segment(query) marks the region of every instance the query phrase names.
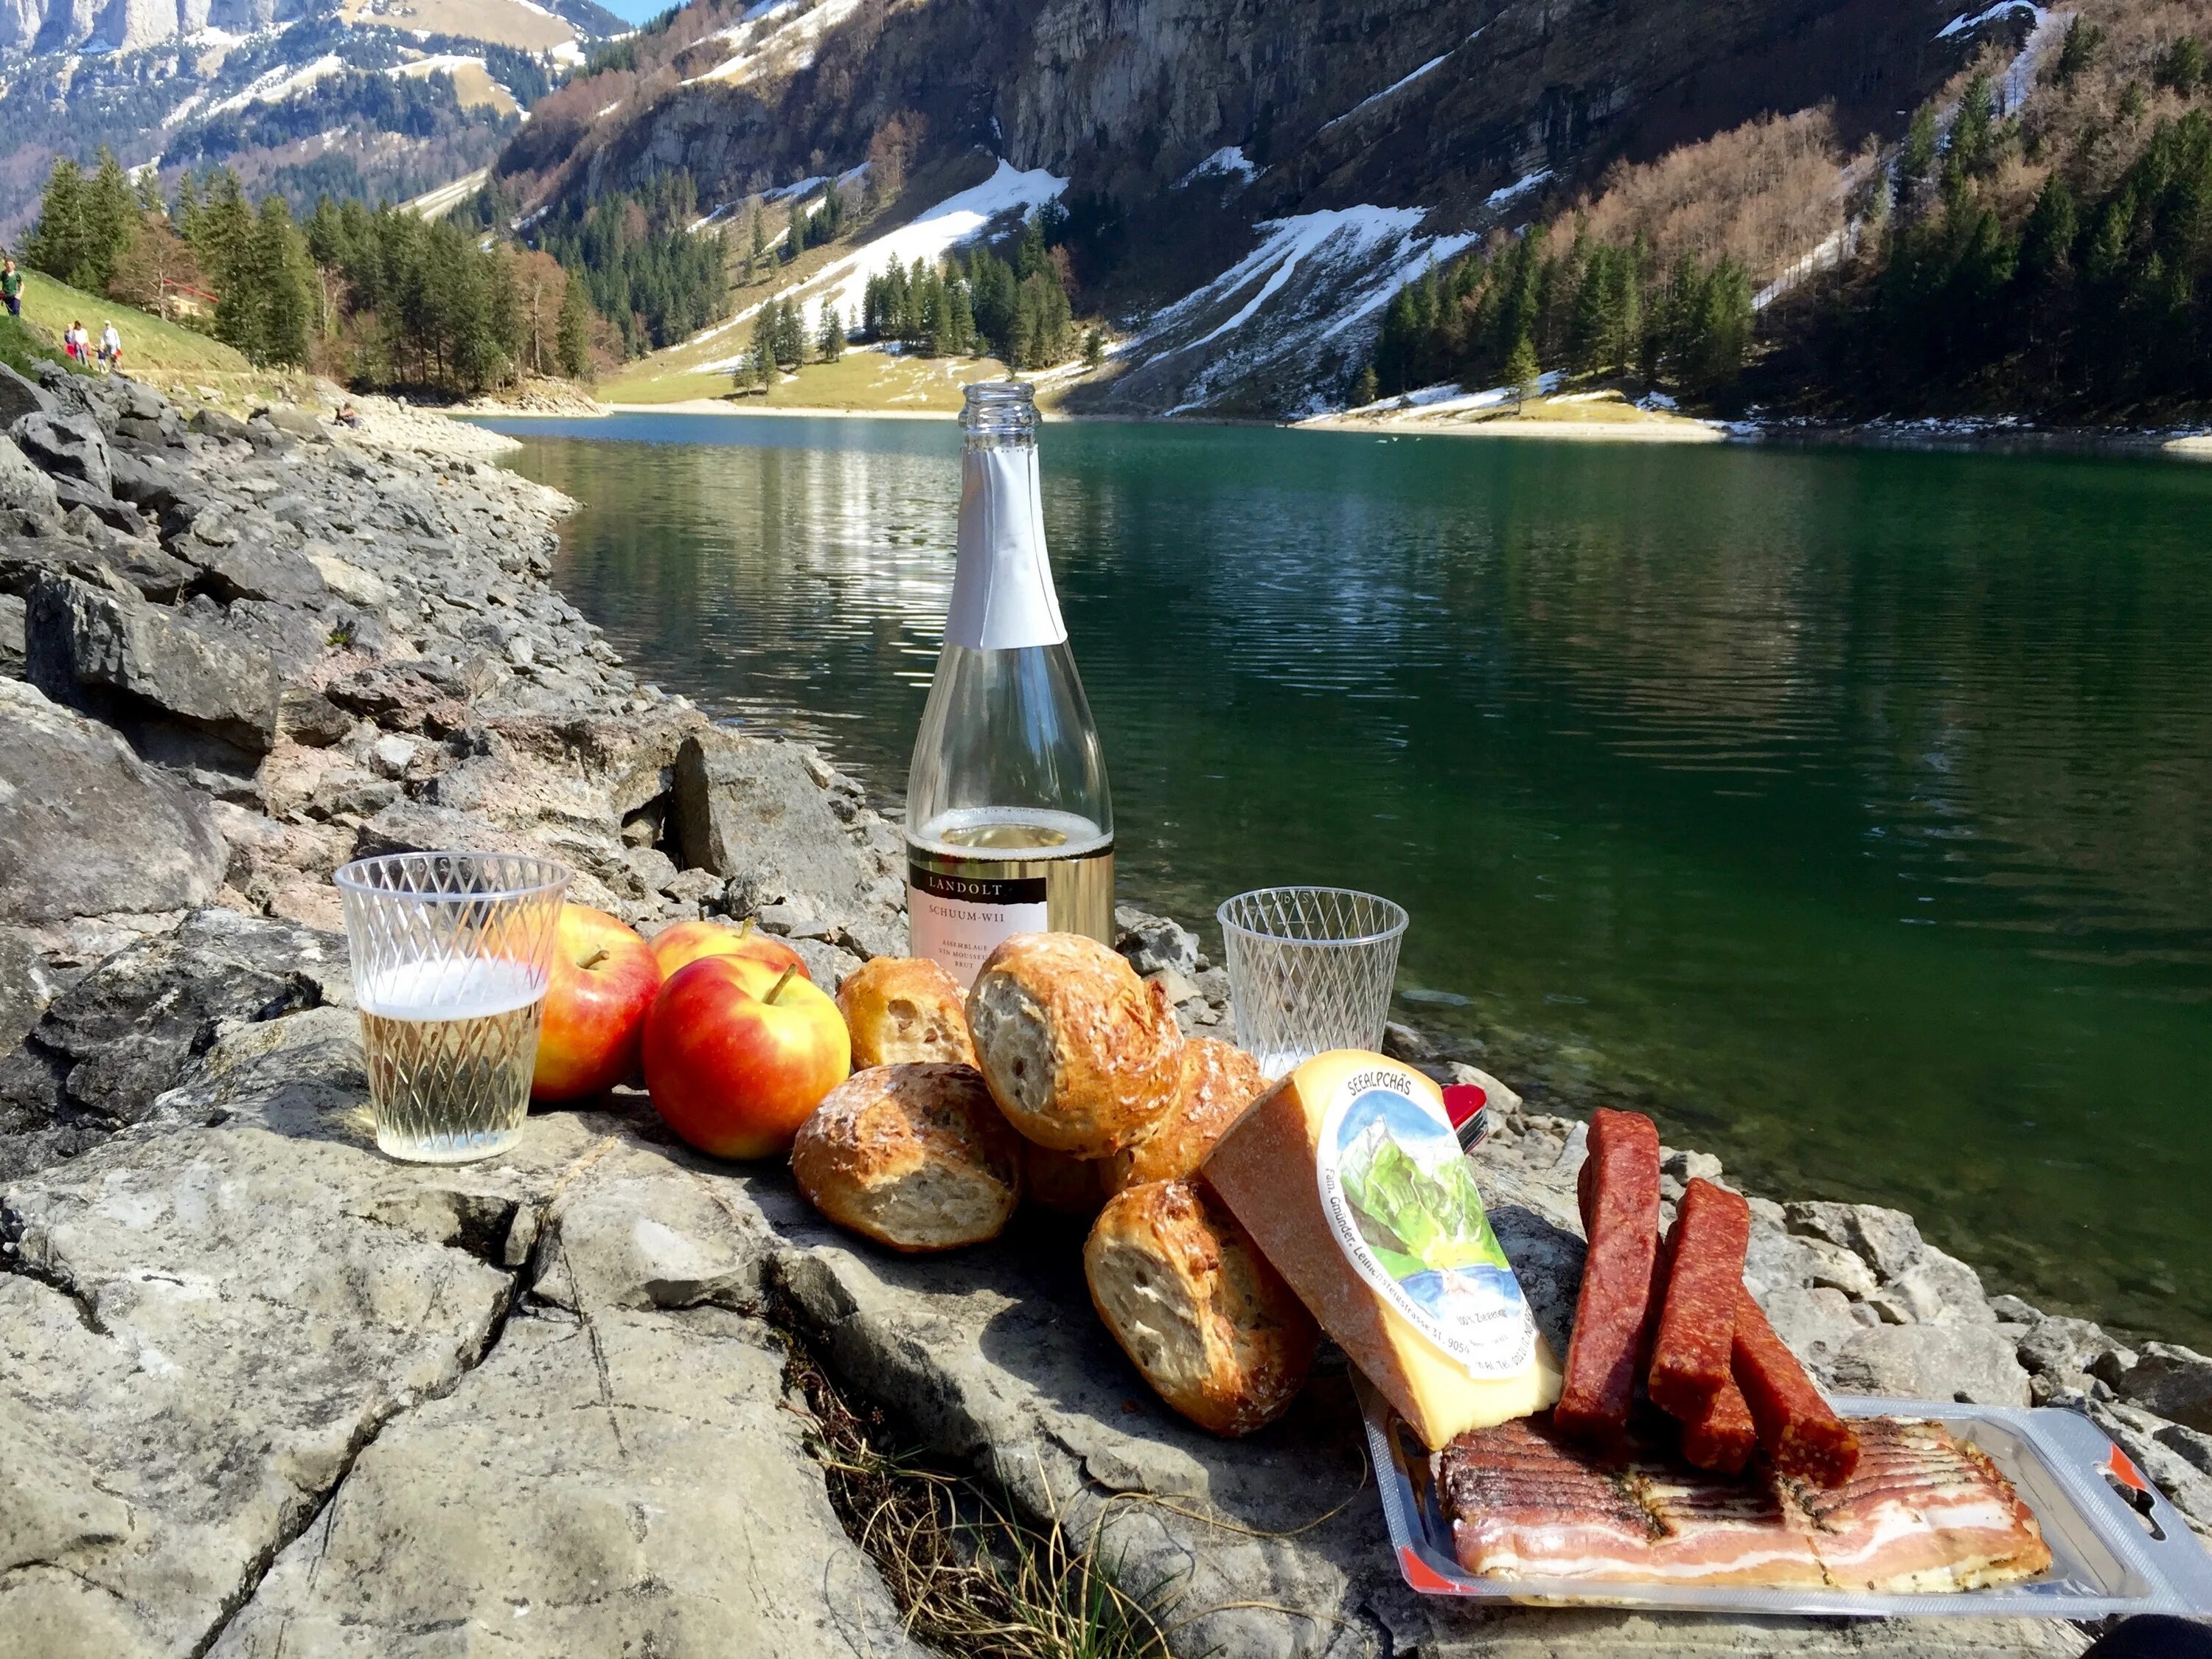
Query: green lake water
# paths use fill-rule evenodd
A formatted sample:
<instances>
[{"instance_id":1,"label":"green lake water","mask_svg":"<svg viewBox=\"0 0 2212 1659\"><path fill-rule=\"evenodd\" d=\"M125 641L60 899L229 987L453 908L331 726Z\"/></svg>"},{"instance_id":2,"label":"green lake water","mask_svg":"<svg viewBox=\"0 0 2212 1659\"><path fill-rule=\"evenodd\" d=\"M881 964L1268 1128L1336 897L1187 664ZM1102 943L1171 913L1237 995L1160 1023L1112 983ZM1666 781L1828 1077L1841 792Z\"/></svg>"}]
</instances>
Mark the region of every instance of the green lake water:
<instances>
[{"instance_id":1,"label":"green lake water","mask_svg":"<svg viewBox=\"0 0 2212 1659\"><path fill-rule=\"evenodd\" d=\"M1121 896L1195 920L1243 887L1311 880L1376 890L1412 910L1400 981L1407 1019L1482 1042L1484 1063L1541 1103L1638 1105L1672 1142L1713 1150L1754 1191L1893 1203L1999 1288L2205 1347L2212 1337L2212 470L2168 462L1723 447L1674 448L1083 423L1043 434L1047 532L1073 642L1104 739L1118 818ZM900 791L951 578L957 432L950 423L643 416L507 425L528 446L515 465L580 500L555 578L643 674L723 714L815 739L884 798Z\"/></svg>"}]
</instances>

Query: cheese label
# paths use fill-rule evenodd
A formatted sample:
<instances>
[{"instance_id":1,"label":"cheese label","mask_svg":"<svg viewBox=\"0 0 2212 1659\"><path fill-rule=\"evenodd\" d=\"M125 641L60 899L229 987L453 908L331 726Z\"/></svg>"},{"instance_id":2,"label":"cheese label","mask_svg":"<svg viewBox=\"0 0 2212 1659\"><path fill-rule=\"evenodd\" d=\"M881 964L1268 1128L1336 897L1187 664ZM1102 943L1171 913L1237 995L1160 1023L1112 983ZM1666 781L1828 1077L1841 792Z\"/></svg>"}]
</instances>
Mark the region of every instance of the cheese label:
<instances>
[{"instance_id":1,"label":"cheese label","mask_svg":"<svg viewBox=\"0 0 2212 1659\"><path fill-rule=\"evenodd\" d=\"M1359 1276L1394 1310L1475 1379L1510 1378L1528 1368L1535 1352L1536 1332L1525 1297L1491 1225L1455 1132L1432 1091L1395 1066L1376 1065L1347 1073L1332 1087L1321 1116L1316 1169L1322 1211L1341 1250Z\"/></svg>"}]
</instances>

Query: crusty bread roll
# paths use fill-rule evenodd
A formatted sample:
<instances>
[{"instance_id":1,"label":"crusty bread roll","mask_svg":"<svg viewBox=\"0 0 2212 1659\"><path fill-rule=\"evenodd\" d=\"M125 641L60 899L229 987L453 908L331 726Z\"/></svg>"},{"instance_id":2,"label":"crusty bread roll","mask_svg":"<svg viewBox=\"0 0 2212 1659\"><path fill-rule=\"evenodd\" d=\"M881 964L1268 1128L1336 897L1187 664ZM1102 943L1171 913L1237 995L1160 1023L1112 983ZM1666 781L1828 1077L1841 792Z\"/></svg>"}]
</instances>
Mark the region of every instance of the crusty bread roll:
<instances>
[{"instance_id":1,"label":"crusty bread roll","mask_svg":"<svg viewBox=\"0 0 2212 1659\"><path fill-rule=\"evenodd\" d=\"M1133 1363L1166 1402L1191 1420L1216 1433L1241 1437L1273 1420L1287 1409L1306 1378L1319 1338L1312 1316L1260 1253L1225 1206L1192 1182L1164 1182L1134 1186L1109 1200L1084 1248L1085 1268L1095 1308Z\"/></svg>"},{"instance_id":2,"label":"crusty bread roll","mask_svg":"<svg viewBox=\"0 0 2212 1659\"><path fill-rule=\"evenodd\" d=\"M1081 1159L1042 1146L1024 1138L1022 1144L1023 1190L1026 1200L1086 1224L1094 1218L1109 1194L1109 1159Z\"/></svg>"},{"instance_id":3,"label":"crusty bread roll","mask_svg":"<svg viewBox=\"0 0 2212 1659\"><path fill-rule=\"evenodd\" d=\"M1170 1105L1179 1079L1182 1038L1161 985L1146 983L1114 950L1084 935L1052 933L1012 935L987 957L969 992L966 1011L980 1067L994 1098L1017 1129L1042 1146L1086 1158L1101 1158L1136 1143L1152 1133Z\"/></svg>"},{"instance_id":4,"label":"crusty bread roll","mask_svg":"<svg viewBox=\"0 0 2212 1659\"><path fill-rule=\"evenodd\" d=\"M1183 1048L1177 1091L1171 1107L1151 1136L1103 1161L1108 1192L1119 1192L1136 1184L1191 1177L1221 1133L1268 1085L1255 1060L1231 1044L1208 1038L1192 1038Z\"/></svg>"},{"instance_id":5,"label":"crusty bread roll","mask_svg":"<svg viewBox=\"0 0 2212 1659\"><path fill-rule=\"evenodd\" d=\"M793 1172L805 1195L829 1218L902 1252L937 1251L988 1240L1000 1232L1018 1203L1020 1144L992 1100L977 1071L965 1065L916 1064L883 1066L856 1073L830 1091L798 1132L793 1152Z\"/></svg>"},{"instance_id":6,"label":"crusty bread roll","mask_svg":"<svg viewBox=\"0 0 2212 1659\"><path fill-rule=\"evenodd\" d=\"M911 1062L975 1064L961 988L941 966L931 959L877 957L868 962L842 981L836 997L851 1036L854 1069Z\"/></svg>"}]
</instances>

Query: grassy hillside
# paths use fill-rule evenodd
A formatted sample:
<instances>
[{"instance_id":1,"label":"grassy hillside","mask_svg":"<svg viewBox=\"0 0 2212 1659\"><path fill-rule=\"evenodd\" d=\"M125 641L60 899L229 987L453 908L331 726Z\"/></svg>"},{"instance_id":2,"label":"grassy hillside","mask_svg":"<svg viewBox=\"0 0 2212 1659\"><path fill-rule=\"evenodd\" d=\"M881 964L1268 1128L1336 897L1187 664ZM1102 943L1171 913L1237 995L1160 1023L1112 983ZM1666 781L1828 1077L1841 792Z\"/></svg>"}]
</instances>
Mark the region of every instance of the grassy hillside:
<instances>
[{"instance_id":1,"label":"grassy hillside","mask_svg":"<svg viewBox=\"0 0 2212 1659\"><path fill-rule=\"evenodd\" d=\"M108 300L86 294L35 272L26 272L22 319L50 331L56 342L70 323L81 320L96 342L104 323L112 319L123 338L126 371L137 374L248 374L252 365L234 349L191 331Z\"/></svg>"},{"instance_id":2,"label":"grassy hillside","mask_svg":"<svg viewBox=\"0 0 2212 1659\"><path fill-rule=\"evenodd\" d=\"M595 390L601 401L624 405L655 405L701 398L726 398L732 411L785 407L834 409L875 412L957 412L963 400L961 388L969 382L1005 378L1007 370L996 359L896 356L872 350L851 349L836 363L808 363L796 375L779 375L769 391L733 397L728 373L701 373L696 364L739 350L742 334L734 329L705 343L687 344L642 359Z\"/></svg>"}]
</instances>

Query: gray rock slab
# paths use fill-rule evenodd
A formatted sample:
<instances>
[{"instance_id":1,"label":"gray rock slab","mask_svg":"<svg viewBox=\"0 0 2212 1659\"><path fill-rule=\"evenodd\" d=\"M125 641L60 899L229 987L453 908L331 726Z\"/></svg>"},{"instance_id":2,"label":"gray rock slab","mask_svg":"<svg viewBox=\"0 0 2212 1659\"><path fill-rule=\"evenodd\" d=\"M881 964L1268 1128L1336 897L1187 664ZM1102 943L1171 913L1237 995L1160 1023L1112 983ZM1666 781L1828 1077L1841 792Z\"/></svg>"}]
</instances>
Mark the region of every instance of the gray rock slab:
<instances>
[{"instance_id":1,"label":"gray rock slab","mask_svg":"<svg viewBox=\"0 0 2212 1659\"><path fill-rule=\"evenodd\" d=\"M1993 1324L1881 1324L1863 1329L1844 1344L1828 1368L1834 1386L1849 1392L1927 1400L2022 1407L2031 1404L2030 1380L2016 1358L2014 1342Z\"/></svg>"},{"instance_id":2,"label":"gray rock slab","mask_svg":"<svg viewBox=\"0 0 2212 1659\"><path fill-rule=\"evenodd\" d=\"M64 577L46 576L30 592L27 614L27 664L29 678L56 701L90 703L125 719L133 706L157 710L252 752L265 752L276 741L280 697L275 664L265 651L242 649L172 612ZM117 696L132 701L117 707Z\"/></svg>"},{"instance_id":3,"label":"gray rock slab","mask_svg":"<svg viewBox=\"0 0 2212 1659\"><path fill-rule=\"evenodd\" d=\"M218 890L228 854L204 799L174 786L144 766L113 732L54 702L22 681L0 679L0 921L43 921L87 915L161 911L206 903Z\"/></svg>"},{"instance_id":4,"label":"gray rock slab","mask_svg":"<svg viewBox=\"0 0 2212 1659\"><path fill-rule=\"evenodd\" d=\"M0 678L21 678L25 665L25 600L13 594L0 593Z\"/></svg>"},{"instance_id":5,"label":"gray rock slab","mask_svg":"<svg viewBox=\"0 0 2212 1659\"><path fill-rule=\"evenodd\" d=\"M14 424L15 421L33 413L53 413L58 405L51 394L10 367L0 363L0 431Z\"/></svg>"},{"instance_id":6,"label":"gray rock slab","mask_svg":"<svg viewBox=\"0 0 2212 1659\"><path fill-rule=\"evenodd\" d=\"M301 1528L376 1427L406 1404L452 1386L495 1333L510 1291L508 1276L447 1243L364 1212L389 1167L365 1147L246 1130L148 1138L97 1150L0 1195L13 1272L0 1275L0 1486L12 1495L0 1518L0 1632L40 1632L26 1653L173 1654L197 1651L257 1577L268 1554Z\"/></svg>"},{"instance_id":7,"label":"gray rock slab","mask_svg":"<svg viewBox=\"0 0 2212 1659\"><path fill-rule=\"evenodd\" d=\"M675 764L675 789L679 839L686 865L748 880L761 903L802 896L819 901L838 915L850 909L876 874L831 809L830 792L812 775L798 747L710 726L685 736Z\"/></svg>"},{"instance_id":8,"label":"gray rock slab","mask_svg":"<svg viewBox=\"0 0 2212 1659\"><path fill-rule=\"evenodd\" d=\"M2184 1346L2160 1342L2144 1344L2135 1364L2120 1373L2115 1386L2121 1396L2167 1419L2201 1431L2212 1432L2212 1359Z\"/></svg>"},{"instance_id":9,"label":"gray rock slab","mask_svg":"<svg viewBox=\"0 0 2212 1659\"><path fill-rule=\"evenodd\" d=\"M50 520L61 512L52 479L28 459L12 440L0 438L0 509Z\"/></svg>"},{"instance_id":10,"label":"gray rock slab","mask_svg":"<svg viewBox=\"0 0 2212 1659\"><path fill-rule=\"evenodd\" d=\"M112 493L107 441L97 421L86 413L33 413L17 419L8 430L16 447L35 465L52 476L71 477L104 495Z\"/></svg>"},{"instance_id":11,"label":"gray rock slab","mask_svg":"<svg viewBox=\"0 0 2212 1659\"><path fill-rule=\"evenodd\" d=\"M492 1355L447 1395L398 1419L362 1455L325 1516L283 1553L247 1607L211 1650L220 1659L314 1659L315 1656L441 1656L483 1649L516 1656L647 1653L672 1658L755 1653L790 1659L917 1656L880 1577L842 1531L801 1440L801 1419L783 1406L783 1351L760 1322L716 1309L677 1314L606 1311L587 1321L535 1316L511 1321Z\"/></svg>"},{"instance_id":12,"label":"gray rock slab","mask_svg":"<svg viewBox=\"0 0 2212 1659\"><path fill-rule=\"evenodd\" d=\"M1820 1200L1791 1203L1784 1206L1789 1230L1819 1238L1856 1253L1884 1280L1895 1279L1917 1260L1923 1247L1916 1223L1904 1212L1879 1206Z\"/></svg>"},{"instance_id":13,"label":"gray rock slab","mask_svg":"<svg viewBox=\"0 0 2212 1659\"><path fill-rule=\"evenodd\" d=\"M82 1132L52 1140L55 1146L78 1151L107 1131L146 1118L161 1094L180 1082L188 1061L206 1051L229 1027L277 1019L295 1011L351 1000L343 939L286 922L211 908L189 915L174 931L141 941L115 953L52 1000L16 1052L0 1059L0 1121L13 1137L73 1124ZM31 1162L20 1149L0 1156L19 1173Z\"/></svg>"}]
</instances>

